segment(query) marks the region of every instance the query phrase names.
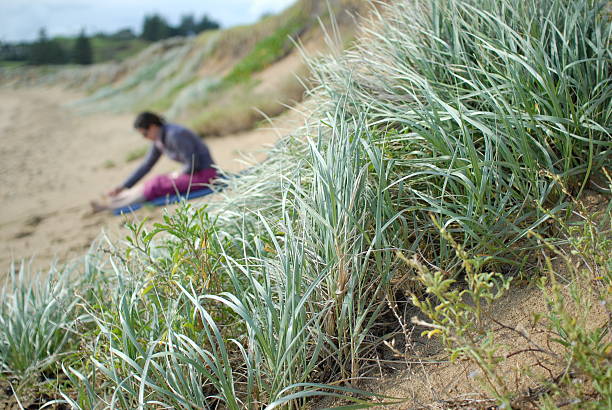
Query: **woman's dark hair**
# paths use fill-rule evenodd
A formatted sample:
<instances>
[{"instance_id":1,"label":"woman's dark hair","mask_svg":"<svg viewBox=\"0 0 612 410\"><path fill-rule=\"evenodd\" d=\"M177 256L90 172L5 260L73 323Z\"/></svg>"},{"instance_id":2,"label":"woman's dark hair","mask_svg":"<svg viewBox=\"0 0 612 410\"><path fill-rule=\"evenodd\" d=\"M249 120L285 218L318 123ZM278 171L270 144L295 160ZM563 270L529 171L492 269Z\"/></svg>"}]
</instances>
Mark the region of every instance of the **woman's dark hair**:
<instances>
[{"instance_id":1,"label":"woman's dark hair","mask_svg":"<svg viewBox=\"0 0 612 410\"><path fill-rule=\"evenodd\" d=\"M136 118L134 122L134 128L138 129L140 128L144 129L148 129L151 125L164 126L165 121L162 117L154 113L150 112L141 112Z\"/></svg>"}]
</instances>

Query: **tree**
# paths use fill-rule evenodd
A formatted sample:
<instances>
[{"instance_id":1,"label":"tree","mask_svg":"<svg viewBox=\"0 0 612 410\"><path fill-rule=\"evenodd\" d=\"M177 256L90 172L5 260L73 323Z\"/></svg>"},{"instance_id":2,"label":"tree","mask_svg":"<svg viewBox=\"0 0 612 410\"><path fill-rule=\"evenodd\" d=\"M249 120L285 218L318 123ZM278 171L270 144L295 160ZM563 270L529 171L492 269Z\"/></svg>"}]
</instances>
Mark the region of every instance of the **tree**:
<instances>
[{"instance_id":1,"label":"tree","mask_svg":"<svg viewBox=\"0 0 612 410\"><path fill-rule=\"evenodd\" d=\"M49 40L46 35L46 31L43 27L39 32L39 40L32 44L30 51L30 62L35 65L50 64L65 64L68 60L66 54L60 45L56 40Z\"/></svg>"},{"instance_id":2,"label":"tree","mask_svg":"<svg viewBox=\"0 0 612 410\"><path fill-rule=\"evenodd\" d=\"M88 65L93 62L93 57L92 50L89 38L86 35L84 30L82 30L74 45L73 52L73 61L77 64Z\"/></svg>"},{"instance_id":3,"label":"tree","mask_svg":"<svg viewBox=\"0 0 612 410\"><path fill-rule=\"evenodd\" d=\"M184 15L181 17L181 21L176 30L177 35L184 36L188 36L193 35L197 33L197 25L195 19L193 15Z\"/></svg>"},{"instance_id":4,"label":"tree","mask_svg":"<svg viewBox=\"0 0 612 410\"><path fill-rule=\"evenodd\" d=\"M141 37L146 40L151 41L157 41L168 37L170 33L170 28L164 18L156 14L154 14L149 16L145 16Z\"/></svg>"},{"instance_id":5,"label":"tree","mask_svg":"<svg viewBox=\"0 0 612 410\"><path fill-rule=\"evenodd\" d=\"M115 40L125 40L123 41L132 40L136 38L136 37L132 30L129 28L124 28L110 35L110 39L111 38Z\"/></svg>"},{"instance_id":6,"label":"tree","mask_svg":"<svg viewBox=\"0 0 612 410\"><path fill-rule=\"evenodd\" d=\"M200 21L196 21L193 15L182 15L180 23L176 26L172 26L168 24L164 18L156 14L145 16L142 31L141 38L150 41L158 41L173 36L186 36L193 35L206 30L216 29L220 28L220 24L210 18L205 14Z\"/></svg>"},{"instance_id":7,"label":"tree","mask_svg":"<svg viewBox=\"0 0 612 410\"><path fill-rule=\"evenodd\" d=\"M205 14L197 25L197 32L200 32L208 30L212 30L220 28L220 24L210 18Z\"/></svg>"},{"instance_id":8,"label":"tree","mask_svg":"<svg viewBox=\"0 0 612 410\"><path fill-rule=\"evenodd\" d=\"M28 59L29 49L29 44L25 43L16 43L18 44L4 43L0 42L0 60L5 61L25 61Z\"/></svg>"},{"instance_id":9,"label":"tree","mask_svg":"<svg viewBox=\"0 0 612 410\"><path fill-rule=\"evenodd\" d=\"M39 36L37 41L32 44L30 51L30 60L32 64L37 65L45 64L47 58L46 54L46 50L48 41L46 34L46 30L42 27L39 31Z\"/></svg>"}]
</instances>

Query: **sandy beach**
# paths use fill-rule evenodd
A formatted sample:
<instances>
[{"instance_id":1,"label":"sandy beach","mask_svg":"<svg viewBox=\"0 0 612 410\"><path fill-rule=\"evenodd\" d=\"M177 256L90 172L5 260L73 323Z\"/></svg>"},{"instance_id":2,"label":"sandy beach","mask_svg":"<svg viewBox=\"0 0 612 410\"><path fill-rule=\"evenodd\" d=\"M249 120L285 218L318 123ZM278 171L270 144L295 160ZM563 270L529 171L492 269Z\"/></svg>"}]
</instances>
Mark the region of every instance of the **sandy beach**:
<instances>
[{"instance_id":1,"label":"sandy beach","mask_svg":"<svg viewBox=\"0 0 612 410\"><path fill-rule=\"evenodd\" d=\"M0 89L0 200L0 278L9 271L11 263L24 260L36 269L46 269L50 263L62 263L84 254L92 242L103 231L113 238L123 238L128 232L123 228L126 219L106 213L91 215L89 202L120 183L139 164L139 159L128 161L130 154L146 149L148 143L132 129L134 114L80 114L77 109L79 100L83 95L58 88L31 88L27 89ZM229 171L239 171L252 162L265 158L263 149L276 141L282 129L274 131L268 127L248 132L206 140L216 164ZM151 173L171 172L180 169L180 165L163 157ZM155 219L161 216L163 207L139 211L134 217Z\"/></svg>"}]
</instances>

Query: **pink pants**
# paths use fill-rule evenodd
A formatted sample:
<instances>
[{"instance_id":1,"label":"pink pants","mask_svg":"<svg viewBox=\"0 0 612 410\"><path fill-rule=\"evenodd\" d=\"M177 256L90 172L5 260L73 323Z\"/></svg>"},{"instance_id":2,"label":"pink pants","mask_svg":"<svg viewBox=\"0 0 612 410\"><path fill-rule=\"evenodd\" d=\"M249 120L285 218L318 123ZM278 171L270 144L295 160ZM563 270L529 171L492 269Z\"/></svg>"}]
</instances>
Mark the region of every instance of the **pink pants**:
<instances>
[{"instance_id":1,"label":"pink pants","mask_svg":"<svg viewBox=\"0 0 612 410\"><path fill-rule=\"evenodd\" d=\"M182 174L175 178L168 175L159 175L147 180L144 184L144 195L147 201L160 197L202 189L214 179L217 173L215 168L206 168L192 174Z\"/></svg>"}]
</instances>

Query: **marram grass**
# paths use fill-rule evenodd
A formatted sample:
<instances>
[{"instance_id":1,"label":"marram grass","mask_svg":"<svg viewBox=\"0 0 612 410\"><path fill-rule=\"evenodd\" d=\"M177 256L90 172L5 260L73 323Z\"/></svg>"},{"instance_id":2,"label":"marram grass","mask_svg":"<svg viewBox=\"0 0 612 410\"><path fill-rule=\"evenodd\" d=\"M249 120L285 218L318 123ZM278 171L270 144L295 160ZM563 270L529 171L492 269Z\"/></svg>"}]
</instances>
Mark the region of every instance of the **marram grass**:
<instances>
[{"instance_id":1,"label":"marram grass","mask_svg":"<svg viewBox=\"0 0 612 410\"><path fill-rule=\"evenodd\" d=\"M562 217L572 208L566 193L577 195L589 186L591 177L610 166L610 24L601 4L592 1L540 0L457 0L409 1L386 4L363 35L360 46L343 55L313 62L320 85L313 92L317 107L312 120L300 131L279 141L267 160L239 178L229 180L224 199L197 210L186 205L149 231L134 225L128 253L115 252L105 270L107 281L81 302L91 326L81 350L63 367L70 381L61 394L75 408L142 408L151 407L216 408L302 407L315 393L350 396L359 392L352 386L372 369L368 363L385 335L381 320L393 299L391 281L404 265L396 259L397 252L429 262L429 268L454 278L462 274L462 255L474 255L480 267L519 269L533 244L526 233L548 234L546 219ZM2 321L15 320L13 311L2 310ZM71 324L73 312L62 320Z\"/></svg>"}]
</instances>

